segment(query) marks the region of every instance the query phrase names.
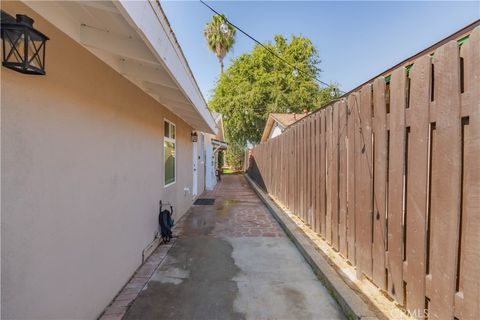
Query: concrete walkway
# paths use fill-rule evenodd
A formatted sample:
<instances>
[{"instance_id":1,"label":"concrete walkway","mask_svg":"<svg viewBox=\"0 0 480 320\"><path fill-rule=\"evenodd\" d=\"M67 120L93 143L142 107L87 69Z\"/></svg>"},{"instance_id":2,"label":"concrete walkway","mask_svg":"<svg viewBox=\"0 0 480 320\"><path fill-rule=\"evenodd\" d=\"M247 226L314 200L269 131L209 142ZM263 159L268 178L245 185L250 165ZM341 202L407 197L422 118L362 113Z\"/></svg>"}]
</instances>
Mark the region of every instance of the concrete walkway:
<instances>
[{"instance_id":1,"label":"concrete walkway","mask_svg":"<svg viewBox=\"0 0 480 320\"><path fill-rule=\"evenodd\" d=\"M175 233L180 235L157 270L128 311L124 319L326 319L344 319L342 312L293 245L241 175L226 175L214 191L204 193L200 198L215 198L215 205L194 205L177 227Z\"/></svg>"}]
</instances>

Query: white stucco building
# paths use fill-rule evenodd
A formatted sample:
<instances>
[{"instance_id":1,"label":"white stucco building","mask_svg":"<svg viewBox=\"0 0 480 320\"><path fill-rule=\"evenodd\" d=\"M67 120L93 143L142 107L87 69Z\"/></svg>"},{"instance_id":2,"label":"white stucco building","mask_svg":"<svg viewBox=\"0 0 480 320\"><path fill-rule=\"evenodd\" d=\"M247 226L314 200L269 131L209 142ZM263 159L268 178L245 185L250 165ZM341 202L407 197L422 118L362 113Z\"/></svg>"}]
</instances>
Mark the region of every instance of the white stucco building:
<instances>
[{"instance_id":1,"label":"white stucco building","mask_svg":"<svg viewBox=\"0 0 480 320\"><path fill-rule=\"evenodd\" d=\"M180 218L204 189L213 187L211 159L207 153L218 124L210 113L158 1L1 1L2 10L9 15L24 14L34 19L34 27L49 37L46 49L46 75L26 75L1 67L1 165L2 212L1 235L1 316L5 319L96 319L142 262L142 253L155 239L158 229L158 200L171 203L174 207L174 219ZM198 136L198 142L191 142L194 131Z\"/></svg>"},{"instance_id":2,"label":"white stucco building","mask_svg":"<svg viewBox=\"0 0 480 320\"><path fill-rule=\"evenodd\" d=\"M261 138L261 142L265 142L272 138L273 138L279 135L288 127L308 114L309 113L305 112L300 114L290 113L270 113L267 119L265 127Z\"/></svg>"},{"instance_id":3,"label":"white stucco building","mask_svg":"<svg viewBox=\"0 0 480 320\"><path fill-rule=\"evenodd\" d=\"M216 134L205 134L206 148L206 165L205 188L208 190L212 190L217 182L216 170L218 169L219 163L219 153L227 149L228 145L224 141L224 129L223 118L220 113L212 112L217 129Z\"/></svg>"}]
</instances>

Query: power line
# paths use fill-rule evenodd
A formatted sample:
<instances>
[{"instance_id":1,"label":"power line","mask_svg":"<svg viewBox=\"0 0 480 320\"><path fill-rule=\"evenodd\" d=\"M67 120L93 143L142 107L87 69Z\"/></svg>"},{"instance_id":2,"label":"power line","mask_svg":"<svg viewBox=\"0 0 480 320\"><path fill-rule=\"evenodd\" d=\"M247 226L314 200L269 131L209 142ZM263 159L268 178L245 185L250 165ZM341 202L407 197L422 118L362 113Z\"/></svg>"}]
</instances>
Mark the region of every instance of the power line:
<instances>
[{"instance_id":1,"label":"power line","mask_svg":"<svg viewBox=\"0 0 480 320\"><path fill-rule=\"evenodd\" d=\"M272 50L266 46L249 34L236 25L234 24L226 18L224 18L224 21L239 31L260 46L280 60L282 61L295 70L307 76L310 76L310 74L292 64ZM222 14L221 14L209 5L202 0L199 0L199 1L218 16L222 16ZM315 80L324 85L330 88L330 84L327 83L319 79L317 78L319 77L314 77ZM338 90L341 94L345 94L346 93L340 90L341 89L334 88L334 90Z\"/></svg>"}]
</instances>

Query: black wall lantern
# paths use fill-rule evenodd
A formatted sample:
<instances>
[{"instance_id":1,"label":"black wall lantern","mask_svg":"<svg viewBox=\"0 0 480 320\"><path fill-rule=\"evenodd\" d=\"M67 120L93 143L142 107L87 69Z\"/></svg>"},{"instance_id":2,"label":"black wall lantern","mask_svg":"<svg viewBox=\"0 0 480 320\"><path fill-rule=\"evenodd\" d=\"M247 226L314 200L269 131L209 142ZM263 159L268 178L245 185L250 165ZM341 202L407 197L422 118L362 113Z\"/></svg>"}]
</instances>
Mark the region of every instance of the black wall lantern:
<instances>
[{"instance_id":1,"label":"black wall lantern","mask_svg":"<svg viewBox=\"0 0 480 320\"><path fill-rule=\"evenodd\" d=\"M2 10L1 17L2 61L2 65L6 67L25 74L32 74L45 75L45 58L46 42L49 38L37 30L33 28L34 20L26 15L17 14L16 19Z\"/></svg>"},{"instance_id":2,"label":"black wall lantern","mask_svg":"<svg viewBox=\"0 0 480 320\"><path fill-rule=\"evenodd\" d=\"M198 136L196 132L192 132L191 134L192 142L197 142L198 140Z\"/></svg>"}]
</instances>

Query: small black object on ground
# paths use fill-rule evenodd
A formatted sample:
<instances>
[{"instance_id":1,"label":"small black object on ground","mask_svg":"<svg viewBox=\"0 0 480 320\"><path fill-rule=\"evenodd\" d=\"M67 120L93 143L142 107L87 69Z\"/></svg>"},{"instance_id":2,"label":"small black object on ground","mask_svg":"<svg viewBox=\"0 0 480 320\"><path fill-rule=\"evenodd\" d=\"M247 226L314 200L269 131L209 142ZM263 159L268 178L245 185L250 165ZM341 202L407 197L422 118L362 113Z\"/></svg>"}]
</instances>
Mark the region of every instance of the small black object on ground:
<instances>
[{"instance_id":1,"label":"small black object on ground","mask_svg":"<svg viewBox=\"0 0 480 320\"><path fill-rule=\"evenodd\" d=\"M194 203L194 205L214 205L215 199L211 198L198 198Z\"/></svg>"}]
</instances>

